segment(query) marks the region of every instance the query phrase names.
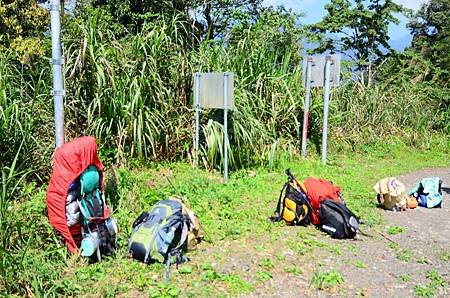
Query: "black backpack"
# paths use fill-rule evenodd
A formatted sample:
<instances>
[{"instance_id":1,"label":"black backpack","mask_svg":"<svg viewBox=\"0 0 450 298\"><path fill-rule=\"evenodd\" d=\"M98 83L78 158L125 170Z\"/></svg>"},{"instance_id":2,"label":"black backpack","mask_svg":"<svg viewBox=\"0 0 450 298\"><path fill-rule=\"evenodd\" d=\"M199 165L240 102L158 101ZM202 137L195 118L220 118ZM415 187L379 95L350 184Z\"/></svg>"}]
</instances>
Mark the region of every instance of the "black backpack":
<instances>
[{"instance_id":1,"label":"black backpack","mask_svg":"<svg viewBox=\"0 0 450 298\"><path fill-rule=\"evenodd\" d=\"M345 204L339 203L330 199L326 199L321 202L319 212L320 224L320 228L325 232L331 235L331 237L341 239L351 239L355 237L357 232L359 229L359 220L356 215L347 208Z\"/></svg>"},{"instance_id":2,"label":"black backpack","mask_svg":"<svg viewBox=\"0 0 450 298\"><path fill-rule=\"evenodd\" d=\"M290 225L302 225L306 226L310 223L311 209L308 197L306 195L302 185L296 179L292 174L288 168L286 172L288 180L281 190L276 210L275 211L276 215L270 218L275 222L283 220L286 223Z\"/></svg>"}]
</instances>

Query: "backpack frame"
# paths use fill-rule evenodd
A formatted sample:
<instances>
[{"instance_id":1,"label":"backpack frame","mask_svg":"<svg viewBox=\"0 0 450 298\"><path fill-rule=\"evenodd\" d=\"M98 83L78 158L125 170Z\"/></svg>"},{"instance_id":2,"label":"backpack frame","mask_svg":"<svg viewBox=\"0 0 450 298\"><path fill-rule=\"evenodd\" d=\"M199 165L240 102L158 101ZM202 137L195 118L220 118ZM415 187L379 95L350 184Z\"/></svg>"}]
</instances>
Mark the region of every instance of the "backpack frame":
<instances>
[{"instance_id":1,"label":"backpack frame","mask_svg":"<svg viewBox=\"0 0 450 298\"><path fill-rule=\"evenodd\" d=\"M97 167L91 165L80 175L78 184L80 196L77 201L81 213L82 235L87 235L93 233L97 233L100 243L95 254L90 257L91 261L101 261L101 256L113 253L117 247L117 240L116 235L112 235L106 226L106 221L111 217L105 218L105 213L106 203L103 192L101 188L101 182L103 178L102 173ZM83 174L87 172L91 175L98 175L98 182L90 185L87 188L86 185L90 183L83 181Z\"/></svg>"},{"instance_id":2,"label":"backpack frame","mask_svg":"<svg viewBox=\"0 0 450 298\"><path fill-rule=\"evenodd\" d=\"M295 225L308 225L311 221L310 217L311 215L311 206L303 186L296 179L292 174L288 168L286 172L288 180L281 190L275 213L277 214L270 219L275 222L283 220L288 224Z\"/></svg>"}]
</instances>

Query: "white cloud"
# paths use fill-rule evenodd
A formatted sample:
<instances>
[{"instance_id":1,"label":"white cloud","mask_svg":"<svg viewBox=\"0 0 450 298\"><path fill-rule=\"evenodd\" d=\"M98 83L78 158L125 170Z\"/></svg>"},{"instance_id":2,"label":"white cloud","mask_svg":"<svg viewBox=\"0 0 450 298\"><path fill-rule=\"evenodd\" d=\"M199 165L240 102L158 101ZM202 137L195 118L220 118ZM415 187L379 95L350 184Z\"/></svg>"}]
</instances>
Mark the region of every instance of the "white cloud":
<instances>
[{"instance_id":1,"label":"white cloud","mask_svg":"<svg viewBox=\"0 0 450 298\"><path fill-rule=\"evenodd\" d=\"M427 0L393 0L398 4L400 4L406 7L415 10L419 10L423 3L425 3L429 1Z\"/></svg>"}]
</instances>

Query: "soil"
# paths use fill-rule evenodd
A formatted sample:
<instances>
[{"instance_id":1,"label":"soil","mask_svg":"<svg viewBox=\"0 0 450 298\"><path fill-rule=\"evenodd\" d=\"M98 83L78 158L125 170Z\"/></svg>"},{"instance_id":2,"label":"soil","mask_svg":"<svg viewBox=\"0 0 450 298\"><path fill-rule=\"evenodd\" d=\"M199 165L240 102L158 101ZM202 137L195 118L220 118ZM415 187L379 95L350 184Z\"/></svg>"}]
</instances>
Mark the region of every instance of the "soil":
<instances>
[{"instance_id":1,"label":"soil","mask_svg":"<svg viewBox=\"0 0 450 298\"><path fill-rule=\"evenodd\" d=\"M229 241L218 247L207 247L201 251L207 252L215 270L225 274L237 274L254 287L254 291L240 296L245 297L289 297L296 296L317 297L354 296L377 297L415 297L415 287L430 285L431 280L426 273L435 270L450 285L450 168L422 170L397 177L405 186L408 191L424 177L440 176L443 181L443 193L444 201L443 208L428 209L420 207L402 212L379 210L385 218L385 223L375 228L366 228L368 236L358 235L357 240L334 240L313 228L283 227L276 231L277 235L267 235L236 241ZM317 278L332 270L339 272L343 278L343 282L334 285L317 283ZM434 292L435 297L450 297L448 286L438 287ZM404 227L404 231L394 235L387 234L388 228L393 226ZM294 239L301 244L296 248L287 239Z\"/></svg>"}]
</instances>

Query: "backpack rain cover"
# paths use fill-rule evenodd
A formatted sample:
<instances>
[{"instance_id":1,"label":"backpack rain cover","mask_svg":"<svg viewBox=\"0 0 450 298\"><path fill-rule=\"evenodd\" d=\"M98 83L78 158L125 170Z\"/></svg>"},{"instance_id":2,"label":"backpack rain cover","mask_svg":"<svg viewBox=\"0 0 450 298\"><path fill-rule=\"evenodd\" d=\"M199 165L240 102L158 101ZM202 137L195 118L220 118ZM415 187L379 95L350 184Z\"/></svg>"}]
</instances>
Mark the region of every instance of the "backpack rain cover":
<instances>
[{"instance_id":1,"label":"backpack rain cover","mask_svg":"<svg viewBox=\"0 0 450 298\"><path fill-rule=\"evenodd\" d=\"M74 180L79 177L84 170L90 165L96 166L101 173L104 168L97 155L97 145L94 137L87 136L78 138L64 144L56 150L54 156L52 173L48 189L46 193L46 203L48 210L48 216L50 223L63 237L70 252L77 253L80 239L74 239L74 235L81 235L81 224L77 224L69 228L66 219L66 201L69 187ZM106 218L109 216L109 210L105 205L103 217ZM103 191L103 179L100 183L100 187Z\"/></svg>"}]
</instances>

